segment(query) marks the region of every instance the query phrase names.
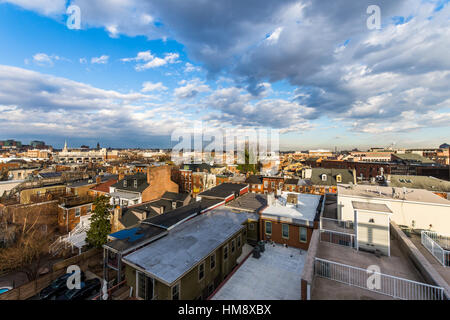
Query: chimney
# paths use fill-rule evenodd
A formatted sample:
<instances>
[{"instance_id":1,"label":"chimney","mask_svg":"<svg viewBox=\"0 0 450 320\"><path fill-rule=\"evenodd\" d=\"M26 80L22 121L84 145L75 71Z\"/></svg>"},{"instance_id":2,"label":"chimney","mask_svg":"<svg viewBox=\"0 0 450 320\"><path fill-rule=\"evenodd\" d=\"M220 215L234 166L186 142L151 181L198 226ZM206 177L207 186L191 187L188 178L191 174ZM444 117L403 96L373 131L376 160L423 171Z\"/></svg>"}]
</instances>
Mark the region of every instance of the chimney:
<instances>
[{"instance_id":1,"label":"chimney","mask_svg":"<svg viewBox=\"0 0 450 320\"><path fill-rule=\"evenodd\" d=\"M147 167L147 182L150 186L151 179L152 181L151 171L151 167L149 167L151 166Z\"/></svg>"},{"instance_id":2,"label":"chimney","mask_svg":"<svg viewBox=\"0 0 450 320\"><path fill-rule=\"evenodd\" d=\"M100 184L101 182L101 177L98 175L96 178L96 184Z\"/></svg>"},{"instance_id":3,"label":"chimney","mask_svg":"<svg viewBox=\"0 0 450 320\"><path fill-rule=\"evenodd\" d=\"M125 176L123 172L119 172L118 177L118 181L123 180Z\"/></svg>"},{"instance_id":4,"label":"chimney","mask_svg":"<svg viewBox=\"0 0 450 320\"><path fill-rule=\"evenodd\" d=\"M119 231L119 221L122 217L122 210L120 206L116 206L114 209L113 216L113 223L114 232Z\"/></svg>"},{"instance_id":5,"label":"chimney","mask_svg":"<svg viewBox=\"0 0 450 320\"><path fill-rule=\"evenodd\" d=\"M353 170L353 182L355 186L357 183L356 173L356 169L354 167Z\"/></svg>"}]
</instances>

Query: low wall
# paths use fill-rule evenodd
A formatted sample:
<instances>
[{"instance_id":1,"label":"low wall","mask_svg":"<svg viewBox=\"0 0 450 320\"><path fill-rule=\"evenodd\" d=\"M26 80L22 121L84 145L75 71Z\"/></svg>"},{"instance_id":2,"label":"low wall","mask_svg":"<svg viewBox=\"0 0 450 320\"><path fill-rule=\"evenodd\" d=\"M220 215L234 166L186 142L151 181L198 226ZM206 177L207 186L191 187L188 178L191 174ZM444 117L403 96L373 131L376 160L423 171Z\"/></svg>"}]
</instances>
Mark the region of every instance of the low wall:
<instances>
[{"instance_id":1,"label":"low wall","mask_svg":"<svg viewBox=\"0 0 450 320\"><path fill-rule=\"evenodd\" d=\"M83 272L88 268L90 264L100 257L102 257L102 249L95 248L78 255L59 262L53 265L53 272L39 278L0 295L0 300L25 300L34 296L47 286L54 280L66 272L68 266L73 265L78 265Z\"/></svg>"},{"instance_id":2,"label":"low wall","mask_svg":"<svg viewBox=\"0 0 450 320\"><path fill-rule=\"evenodd\" d=\"M90 261L94 260L97 256L101 257L102 260L103 256L103 252L102 249L95 248L87 251L79 255L77 255L59 262L55 263L53 266L53 271L56 271L62 269L66 269L68 266L73 265L79 265L82 270L86 268Z\"/></svg>"},{"instance_id":3,"label":"low wall","mask_svg":"<svg viewBox=\"0 0 450 320\"><path fill-rule=\"evenodd\" d=\"M390 223L391 234L394 238L398 240L400 246L403 250L408 256L421 274L428 283L434 285L442 287L447 300L450 300L450 287L447 283L441 276L413 243L403 232L397 225L394 221Z\"/></svg>"},{"instance_id":4,"label":"low wall","mask_svg":"<svg viewBox=\"0 0 450 320\"><path fill-rule=\"evenodd\" d=\"M55 271L30 282L19 287L6 292L7 293L0 294L0 300L25 300L30 298L34 296L47 286L54 280L63 274L64 274L65 270L61 269L62 270Z\"/></svg>"},{"instance_id":5,"label":"low wall","mask_svg":"<svg viewBox=\"0 0 450 320\"><path fill-rule=\"evenodd\" d=\"M320 229L314 229L311 238L308 250L307 255L302 274L301 279L301 300L309 300L314 280L314 263L318 248L319 243L319 239Z\"/></svg>"}]
</instances>

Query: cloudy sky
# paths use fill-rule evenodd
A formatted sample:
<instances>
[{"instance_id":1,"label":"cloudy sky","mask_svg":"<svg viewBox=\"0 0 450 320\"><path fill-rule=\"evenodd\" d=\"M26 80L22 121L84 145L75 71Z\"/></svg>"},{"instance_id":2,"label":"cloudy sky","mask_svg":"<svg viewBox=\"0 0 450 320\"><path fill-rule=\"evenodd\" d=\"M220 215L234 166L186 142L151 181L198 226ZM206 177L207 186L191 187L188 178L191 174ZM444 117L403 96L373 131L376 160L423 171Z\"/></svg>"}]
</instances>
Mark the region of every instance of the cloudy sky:
<instances>
[{"instance_id":1,"label":"cloudy sky","mask_svg":"<svg viewBox=\"0 0 450 320\"><path fill-rule=\"evenodd\" d=\"M450 140L450 1L410 0L341 0L295 0L227 0L221 1L189 0L0 0L0 139L18 139L25 143L36 138L60 148L66 138L73 147L83 144L117 147L169 147L173 129L200 126L207 128L272 128L281 130L281 149L339 148L378 146L435 147ZM81 15L81 29L69 28L67 9L70 5L79 6ZM368 6L375 4L380 8L381 24L379 29L368 28Z\"/></svg>"}]
</instances>

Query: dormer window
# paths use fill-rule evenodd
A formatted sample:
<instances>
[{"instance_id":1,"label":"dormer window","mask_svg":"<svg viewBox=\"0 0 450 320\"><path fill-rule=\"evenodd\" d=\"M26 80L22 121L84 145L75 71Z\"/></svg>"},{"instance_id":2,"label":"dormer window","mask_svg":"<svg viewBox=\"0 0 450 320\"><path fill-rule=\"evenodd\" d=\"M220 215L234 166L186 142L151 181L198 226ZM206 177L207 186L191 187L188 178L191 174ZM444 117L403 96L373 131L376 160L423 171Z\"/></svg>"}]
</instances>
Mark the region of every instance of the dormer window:
<instances>
[{"instance_id":1,"label":"dormer window","mask_svg":"<svg viewBox=\"0 0 450 320\"><path fill-rule=\"evenodd\" d=\"M322 181L327 181L327 175L326 174L322 174L321 177Z\"/></svg>"},{"instance_id":2,"label":"dormer window","mask_svg":"<svg viewBox=\"0 0 450 320\"><path fill-rule=\"evenodd\" d=\"M342 176L341 175L337 175L336 177L336 181L338 182L342 182Z\"/></svg>"}]
</instances>

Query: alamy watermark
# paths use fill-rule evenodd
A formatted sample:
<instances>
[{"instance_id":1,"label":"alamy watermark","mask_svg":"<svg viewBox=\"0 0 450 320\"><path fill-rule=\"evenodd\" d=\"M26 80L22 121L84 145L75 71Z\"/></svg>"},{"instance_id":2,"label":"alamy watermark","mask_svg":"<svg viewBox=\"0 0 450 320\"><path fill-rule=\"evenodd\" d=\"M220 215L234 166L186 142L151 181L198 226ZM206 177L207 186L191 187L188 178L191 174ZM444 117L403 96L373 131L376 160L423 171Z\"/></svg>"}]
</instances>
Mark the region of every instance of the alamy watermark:
<instances>
[{"instance_id":1,"label":"alamy watermark","mask_svg":"<svg viewBox=\"0 0 450 320\"><path fill-rule=\"evenodd\" d=\"M78 30L81 29L81 10L79 6L75 5L71 5L67 8L66 13L68 16L66 23L67 28L72 29Z\"/></svg>"},{"instance_id":2,"label":"alamy watermark","mask_svg":"<svg viewBox=\"0 0 450 320\"><path fill-rule=\"evenodd\" d=\"M379 6L377 5L371 5L367 7L366 13L371 15L367 18L366 24L368 29L371 30L378 29L376 30L381 29L381 10Z\"/></svg>"},{"instance_id":3,"label":"alamy watermark","mask_svg":"<svg viewBox=\"0 0 450 320\"><path fill-rule=\"evenodd\" d=\"M367 274L370 274L367 279L366 284L368 289L371 290L380 290L381 288L381 270L379 266L377 265L370 265L366 270Z\"/></svg>"},{"instance_id":4,"label":"alamy watermark","mask_svg":"<svg viewBox=\"0 0 450 320\"><path fill-rule=\"evenodd\" d=\"M171 136L171 140L177 143L172 149L171 156L171 160L178 164L183 163L187 164L194 163L229 164L253 164L270 162L279 160L279 130L275 129L207 129L200 126L189 129L176 129Z\"/></svg>"}]
</instances>

